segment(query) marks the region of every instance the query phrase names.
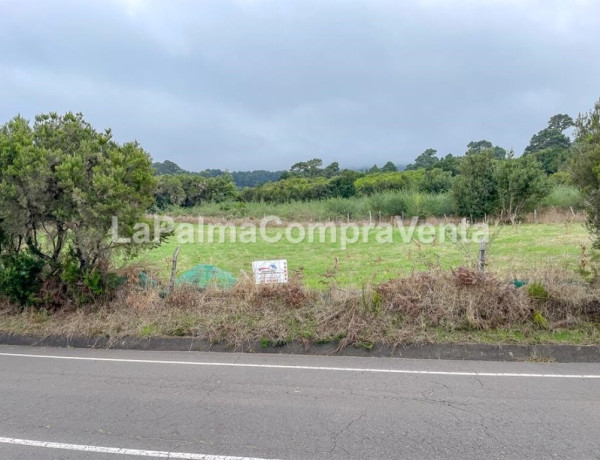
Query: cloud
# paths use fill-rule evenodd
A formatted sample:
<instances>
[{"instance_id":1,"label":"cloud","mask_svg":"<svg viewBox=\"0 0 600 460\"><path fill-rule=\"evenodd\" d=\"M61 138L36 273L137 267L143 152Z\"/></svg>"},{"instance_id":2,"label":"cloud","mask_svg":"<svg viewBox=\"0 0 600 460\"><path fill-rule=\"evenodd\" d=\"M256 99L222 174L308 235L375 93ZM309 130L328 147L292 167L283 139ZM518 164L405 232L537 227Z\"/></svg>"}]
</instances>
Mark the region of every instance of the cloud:
<instances>
[{"instance_id":1,"label":"cloud","mask_svg":"<svg viewBox=\"0 0 600 460\"><path fill-rule=\"evenodd\" d=\"M45 111L81 111L98 128L111 127L120 140L137 138L156 159L171 159L190 169L219 168L240 169L285 168L300 160L316 157L354 167L387 162L407 163L429 146L442 152L462 153L470 140L486 138L518 153L555 112L575 114L589 109L599 96L600 63L593 58L600 43L600 6L594 2L523 1L461 2L430 0L413 3L384 0L289 0L213 0L169 2L134 0L80 2L65 0L51 4L47 2L2 4L0 19L0 90L2 94L1 116L4 121L19 113L29 116Z\"/></svg>"}]
</instances>

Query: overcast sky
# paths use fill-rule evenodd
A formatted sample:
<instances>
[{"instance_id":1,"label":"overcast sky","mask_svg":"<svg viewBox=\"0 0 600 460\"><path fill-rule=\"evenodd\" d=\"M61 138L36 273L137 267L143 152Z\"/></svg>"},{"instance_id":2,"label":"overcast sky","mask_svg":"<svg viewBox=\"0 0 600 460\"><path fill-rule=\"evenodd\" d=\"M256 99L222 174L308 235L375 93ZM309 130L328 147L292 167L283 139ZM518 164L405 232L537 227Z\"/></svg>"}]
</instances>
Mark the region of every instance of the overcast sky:
<instances>
[{"instance_id":1,"label":"overcast sky","mask_svg":"<svg viewBox=\"0 0 600 460\"><path fill-rule=\"evenodd\" d=\"M441 153L463 154L469 141L485 139L520 154L531 138L556 113L576 114L589 110L600 96L600 1L436 0L234 0L152 1L138 0L56 1L0 0L0 122L5 122L19 113L31 119L36 113L79 111L98 129L112 128L117 141L137 139L156 161L171 160L188 169L286 169L295 162L317 157L346 166L359 167L383 162L408 163L429 146Z\"/></svg>"}]
</instances>

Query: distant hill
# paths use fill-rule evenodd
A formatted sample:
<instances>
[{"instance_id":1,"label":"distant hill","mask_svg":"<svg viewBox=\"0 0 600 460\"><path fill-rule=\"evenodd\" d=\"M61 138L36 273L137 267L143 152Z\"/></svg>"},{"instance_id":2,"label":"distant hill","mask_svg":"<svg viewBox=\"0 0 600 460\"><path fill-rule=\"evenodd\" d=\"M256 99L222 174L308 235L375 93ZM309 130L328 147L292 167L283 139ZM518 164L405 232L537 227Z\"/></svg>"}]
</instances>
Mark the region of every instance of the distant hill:
<instances>
[{"instance_id":1,"label":"distant hill","mask_svg":"<svg viewBox=\"0 0 600 460\"><path fill-rule=\"evenodd\" d=\"M198 172L193 172L185 170L172 161L166 160L163 162L155 162L153 165L157 175L164 175L191 174L200 175L206 177L217 177L226 174L231 174L237 187L242 188L247 187L251 187L263 184L267 182L278 181L284 171L268 171L264 170L244 171L236 171L231 173L218 169L208 169Z\"/></svg>"}]
</instances>

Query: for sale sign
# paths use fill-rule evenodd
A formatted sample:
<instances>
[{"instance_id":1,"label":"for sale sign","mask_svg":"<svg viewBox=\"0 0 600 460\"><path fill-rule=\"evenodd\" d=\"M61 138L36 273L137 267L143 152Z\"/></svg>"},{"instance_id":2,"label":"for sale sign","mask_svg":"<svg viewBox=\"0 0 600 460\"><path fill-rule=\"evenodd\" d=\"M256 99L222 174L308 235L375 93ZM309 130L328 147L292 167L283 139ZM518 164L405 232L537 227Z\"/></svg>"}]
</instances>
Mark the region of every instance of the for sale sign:
<instances>
[{"instance_id":1,"label":"for sale sign","mask_svg":"<svg viewBox=\"0 0 600 460\"><path fill-rule=\"evenodd\" d=\"M252 263L252 267L256 284L268 284L287 283L288 279L287 262L286 260L272 260L268 261L255 261Z\"/></svg>"}]
</instances>

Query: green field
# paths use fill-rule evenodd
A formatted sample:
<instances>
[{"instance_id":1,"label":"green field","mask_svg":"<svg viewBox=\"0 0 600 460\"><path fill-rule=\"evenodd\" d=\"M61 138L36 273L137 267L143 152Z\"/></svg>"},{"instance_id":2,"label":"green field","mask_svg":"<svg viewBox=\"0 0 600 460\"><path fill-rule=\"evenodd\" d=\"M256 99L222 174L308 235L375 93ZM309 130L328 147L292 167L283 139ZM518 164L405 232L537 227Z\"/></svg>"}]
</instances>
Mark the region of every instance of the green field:
<instances>
[{"instance_id":1,"label":"green field","mask_svg":"<svg viewBox=\"0 0 600 460\"><path fill-rule=\"evenodd\" d=\"M217 231L212 243L208 241L208 226L194 227L203 232L203 243L197 238L195 242L180 244L174 236L161 247L145 252L135 261L150 265L158 270L161 277L167 278L170 271L171 258L176 246L181 245L178 267L179 274L197 264L211 264L228 271L238 277L244 272L250 275L252 260L286 259L291 273L302 271L305 285L318 288L334 281L340 286L359 287L365 283L382 281L407 274L411 272L437 268L450 269L460 266L474 264L480 244L473 242L463 245L447 241L443 243L419 244L414 242L403 243L398 229L394 229L393 243L380 244L376 241L374 232L370 234L369 241L350 244L343 250L340 243L340 231L337 227L336 243L329 238L321 243L316 233L313 242L305 241L295 244L283 238L278 243L269 243L258 237L256 243L239 242L240 232L236 242L230 241L230 233L226 233L225 243L219 243ZM527 224L514 228L510 226L499 226L491 228L487 256L488 270L503 277L518 278L530 277L543 270L560 268L574 269L579 263L582 245L590 246L590 240L583 224ZM267 237L273 238L286 232L283 228L267 228ZM178 225L177 230L181 234L185 231L182 226ZM338 261L337 268L334 273L335 257ZM298 232L292 232L292 236L298 236Z\"/></svg>"}]
</instances>

